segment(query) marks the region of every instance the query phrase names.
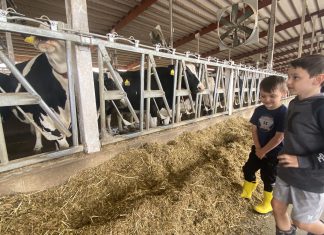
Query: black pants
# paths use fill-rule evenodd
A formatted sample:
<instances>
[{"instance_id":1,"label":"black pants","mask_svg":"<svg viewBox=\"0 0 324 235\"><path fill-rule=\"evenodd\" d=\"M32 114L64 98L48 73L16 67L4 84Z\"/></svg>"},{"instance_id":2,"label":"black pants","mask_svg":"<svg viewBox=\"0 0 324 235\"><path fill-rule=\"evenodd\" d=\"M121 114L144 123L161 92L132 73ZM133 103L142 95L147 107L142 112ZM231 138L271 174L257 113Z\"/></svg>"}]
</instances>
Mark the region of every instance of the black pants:
<instances>
[{"instance_id":1,"label":"black pants","mask_svg":"<svg viewBox=\"0 0 324 235\"><path fill-rule=\"evenodd\" d=\"M248 160L243 167L244 179L247 181L252 182L256 180L256 176L255 173L259 170L260 170L261 178L264 184L264 190L270 192L272 192L276 177L277 173L277 166L278 162L277 158L278 152L273 152L272 150L271 154L267 154L263 159L260 159L256 156L255 151L255 146L253 145L250 152Z\"/></svg>"}]
</instances>

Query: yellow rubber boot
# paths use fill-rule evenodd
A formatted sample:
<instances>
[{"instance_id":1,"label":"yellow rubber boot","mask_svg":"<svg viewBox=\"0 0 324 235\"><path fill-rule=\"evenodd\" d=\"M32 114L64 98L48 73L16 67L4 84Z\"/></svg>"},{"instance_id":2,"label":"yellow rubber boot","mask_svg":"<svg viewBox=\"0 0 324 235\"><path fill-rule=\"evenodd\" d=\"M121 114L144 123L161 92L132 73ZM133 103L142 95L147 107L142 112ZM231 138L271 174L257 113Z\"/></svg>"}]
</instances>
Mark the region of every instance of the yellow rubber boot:
<instances>
[{"instance_id":1,"label":"yellow rubber boot","mask_svg":"<svg viewBox=\"0 0 324 235\"><path fill-rule=\"evenodd\" d=\"M259 213L263 214L268 213L272 211L271 201L273 197L273 196L272 192L270 192L264 191L264 198L262 203L254 207L254 210L258 212Z\"/></svg>"},{"instance_id":2,"label":"yellow rubber boot","mask_svg":"<svg viewBox=\"0 0 324 235\"><path fill-rule=\"evenodd\" d=\"M255 182L244 181L243 188L241 195L242 199L243 198L251 199L253 191L256 189L257 183Z\"/></svg>"}]
</instances>

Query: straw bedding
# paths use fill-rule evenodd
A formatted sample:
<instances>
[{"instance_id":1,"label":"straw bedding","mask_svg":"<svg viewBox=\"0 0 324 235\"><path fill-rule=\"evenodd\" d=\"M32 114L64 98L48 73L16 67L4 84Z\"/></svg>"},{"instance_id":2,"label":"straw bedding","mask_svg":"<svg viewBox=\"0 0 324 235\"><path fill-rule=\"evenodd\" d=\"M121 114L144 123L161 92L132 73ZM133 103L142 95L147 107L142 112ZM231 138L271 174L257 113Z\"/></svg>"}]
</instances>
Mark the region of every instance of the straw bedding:
<instances>
[{"instance_id":1,"label":"straw bedding","mask_svg":"<svg viewBox=\"0 0 324 235\"><path fill-rule=\"evenodd\" d=\"M95 168L83 171L72 177L63 185L39 192L13 195L0 198L0 234L265 234L263 223L264 216L255 214L252 210L252 205L258 202L261 198L261 187L260 185L252 202L240 198L242 178L241 168L247 158L252 141L249 123L244 119L235 117L204 130L191 133L185 133L166 144L146 144L139 148L127 150L116 157Z\"/></svg>"}]
</instances>

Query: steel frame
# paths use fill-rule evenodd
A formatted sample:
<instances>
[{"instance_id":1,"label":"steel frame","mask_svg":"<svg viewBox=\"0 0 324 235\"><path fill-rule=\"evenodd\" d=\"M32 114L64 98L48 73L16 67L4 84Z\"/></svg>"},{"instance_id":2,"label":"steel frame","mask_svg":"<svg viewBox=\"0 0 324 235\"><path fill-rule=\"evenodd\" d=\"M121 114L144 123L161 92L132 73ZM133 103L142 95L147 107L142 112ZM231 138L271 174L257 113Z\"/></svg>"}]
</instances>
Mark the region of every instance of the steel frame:
<instances>
[{"instance_id":1,"label":"steel frame","mask_svg":"<svg viewBox=\"0 0 324 235\"><path fill-rule=\"evenodd\" d=\"M71 73L70 51L72 43L84 46L94 46L98 47L98 57L100 84L100 98L102 106L105 100L126 99L129 108L136 121L140 123L140 132L123 137L117 137L109 141L109 143L150 133L164 129L171 128L206 119L222 115L231 115L233 111L238 111L244 108L244 99L248 94L246 107L258 104L258 88L259 80L268 75L276 75L283 76L285 75L269 70L259 69L241 64L236 64L232 61L222 60L210 57L206 58L189 54L176 53L175 49L164 52L159 46L151 47L139 44L139 41L134 39L128 40L123 39L123 43L117 42L120 38L115 35L109 34L104 36L89 33L75 32L71 30L65 29L61 31L55 30L49 30L11 23L5 22L0 22L0 31L9 32L21 33L56 39L61 40L65 40L67 45L69 88L70 100L72 108L71 109L75 110L75 105L73 87L73 77ZM118 82L106 48L114 49L141 54L141 62L140 71L142 84L141 91L141 99L140 118L138 118L122 88ZM155 97L162 97L166 105L168 113L172 118L172 123L167 127L160 127L155 130L150 130L147 126L144 132L143 127L144 99L149 104L151 99ZM172 114L168 106L162 89L156 69L154 57L159 57L171 60L175 62L174 96L173 101ZM206 81L206 91L198 93L196 108L191 96L185 70L186 63L193 63L199 65L199 71L198 76L201 81ZM189 96L191 107L196 112L194 120L185 121L180 123L180 96ZM153 70L154 75L158 82L159 86L159 91L150 91L149 87L144 89L144 71L145 58L147 58L147 71ZM116 93L104 91L103 82L103 62L107 65L110 72L118 88ZM207 95L212 102L212 115L200 117L201 107L201 95ZM78 146L77 135L77 131L76 112L72 112L72 124L73 142L74 146ZM208 73L208 68L216 69L215 84L213 88L209 87L207 79ZM243 72L243 94L238 90L239 86L239 77ZM239 98L239 105L234 107L234 93L237 93ZM188 89L182 90L181 85L182 79ZM101 119L101 130L104 131L105 127L104 121ZM104 115L104 110L103 105L100 112ZM224 107L222 111L217 110L220 107ZM251 86L248 85L248 80L251 80ZM102 140L102 144L106 144L106 140ZM0 172L2 167L3 163L0 163ZM151 80L151 71L148 77ZM0 127L0 138L2 133ZM151 111L148 108L147 114ZM229 77L225 77L229 72Z\"/></svg>"}]
</instances>

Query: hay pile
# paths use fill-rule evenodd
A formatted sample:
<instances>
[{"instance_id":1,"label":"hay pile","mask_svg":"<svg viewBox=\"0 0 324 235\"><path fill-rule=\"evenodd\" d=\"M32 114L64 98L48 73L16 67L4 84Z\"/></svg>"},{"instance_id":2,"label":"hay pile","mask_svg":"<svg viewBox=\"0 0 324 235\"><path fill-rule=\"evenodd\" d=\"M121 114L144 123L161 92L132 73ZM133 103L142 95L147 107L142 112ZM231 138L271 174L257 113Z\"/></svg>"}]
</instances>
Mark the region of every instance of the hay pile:
<instances>
[{"instance_id":1,"label":"hay pile","mask_svg":"<svg viewBox=\"0 0 324 235\"><path fill-rule=\"evenodd\" d=\"M193 133L186 133L165 145L155 144L148 144L140 148L125 152L96 168L84 171L73 177L64 185L40 192L29 194L22 194L0 198L0 234L264 234L261 222L265 218L252 212L251 207L257 201L248 201L238 198L241 191L242 174L241 168L247 158L252 141L247 120L235 118L204 130ZM258 190L257 195L256 200L261 199L261 194Z\"/></svg>"}]
</instances>

